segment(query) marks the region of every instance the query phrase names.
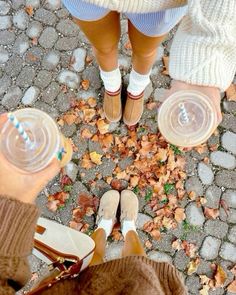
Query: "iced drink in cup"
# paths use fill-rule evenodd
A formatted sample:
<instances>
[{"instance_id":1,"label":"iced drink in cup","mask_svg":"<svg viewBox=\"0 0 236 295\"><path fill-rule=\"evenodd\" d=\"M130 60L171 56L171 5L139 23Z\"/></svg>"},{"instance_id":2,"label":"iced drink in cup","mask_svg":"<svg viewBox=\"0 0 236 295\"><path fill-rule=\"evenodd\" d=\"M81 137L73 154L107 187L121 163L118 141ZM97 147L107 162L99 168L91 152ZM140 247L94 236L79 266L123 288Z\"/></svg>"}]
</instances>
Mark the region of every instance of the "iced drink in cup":
<instances>
[{"instance_id":1,"label":"iced drink in cup","mask_svg":"<svg viewBox=\"0 0 236 295\"><path fill-rule=\"evenodd\" d=\"M48 166L55 157L61 162L61 166L66 165L70 160L72 156L72 147L68 139L67 139L61 134L55 121L46 113L37 109L30 108L26 108L15 111L12 115L17 119L30 140L25 140L19 133L19 131L9 119L0 130L0 150L9 163L27 173L33 173L42 170Z\"/></svg>"},{"instance_id":2,"label":"iced drink in cup","mask_svg":"<svg viewBox=\"0 0 236 295\"><path fill-rule=\"evenodd\" d=\"M192 90L190 91L185 90L176 92L168 97L161 106L158 112L158 126L161 133L165 138L166 140L175 145L185 147L191 147L196 146L206 141L213 133L217 126L217 111L211 99L200 92Z\"/></svg>"}]
</instances>

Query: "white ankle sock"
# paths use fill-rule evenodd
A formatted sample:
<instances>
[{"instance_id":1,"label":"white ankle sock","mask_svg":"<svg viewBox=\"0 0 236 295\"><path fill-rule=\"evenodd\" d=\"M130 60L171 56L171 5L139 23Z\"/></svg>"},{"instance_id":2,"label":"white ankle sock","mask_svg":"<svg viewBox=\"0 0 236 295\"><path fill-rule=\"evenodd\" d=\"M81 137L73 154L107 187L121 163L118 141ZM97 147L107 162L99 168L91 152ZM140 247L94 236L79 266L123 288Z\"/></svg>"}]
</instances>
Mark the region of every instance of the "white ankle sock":
<instances>
[{"instance_id":1,"label":"white ankle sock","mask_svg":"<svg viewBox=\"0 0 236 295\"><path fill-rule=\"evenodd\" d=\"M121 86L121 74L119 68L116 69L112 71L107 72L100 69L100 75L102 80L104 84L104 86L107 91L114 92L118 90Z\"/></svg>"},{"instance_id":2,"label":"white ankle sock","mask_svg":"<svg viewBox=\"0 0 236 295\"><path fill-rule=\"evenodd\" d=\"M122 229L122 233L125 239L125 237L128 231L132 230L136 232L136 228L135 223L132 219L131 221L129 220L124 220L123 222Z\"/></svg>"},{"instance_id":3,"label":"white ankle sock","mask_svg":"<svg viewBox=\"0 0 236 295\"><path fill-rule=\"evenodd\" d=\"M112 219L104 219L102 218L98 224L98 225L97 229L101 228L104 229L104 230L106 234L106 238L110 235L112 231L113 225Z\"/></svg>"},{"instance_id":4,"label":"white ankle sock","mask_svg":"<svg viewBox=\"0 0 236 295\"><path fill-rule=\"evenodd\" d=\"M136 96L142 93L150 82L150 76L151 70L148 74L144 75L137 73L133 68L130 73L129 81L129 85L128 86L127 91L133 95Z\"/></svg>"}]
</instances>

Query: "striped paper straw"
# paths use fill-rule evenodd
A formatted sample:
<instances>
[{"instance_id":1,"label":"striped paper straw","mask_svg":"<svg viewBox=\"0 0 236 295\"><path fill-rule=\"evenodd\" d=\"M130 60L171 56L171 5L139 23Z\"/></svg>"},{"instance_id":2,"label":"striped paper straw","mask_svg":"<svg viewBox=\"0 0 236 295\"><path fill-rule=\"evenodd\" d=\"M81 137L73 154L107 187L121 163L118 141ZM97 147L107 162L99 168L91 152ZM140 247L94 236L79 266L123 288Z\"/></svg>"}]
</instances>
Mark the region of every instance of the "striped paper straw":
<instances>
[{"instance_id":1,"label":"striped paper straw","mask_svg":"<svg viewBox=\"0 0 236 295\"><path fill-rule=\"evenodd\" d=\"M17 119L12 113L8 113L8 118L9 120L14 126L17 130L19 134L24 140L26 143L27 144L31 144L31 143L30 139L28 135L23 128L21 124Z\"/></svg>"}]
</instances>

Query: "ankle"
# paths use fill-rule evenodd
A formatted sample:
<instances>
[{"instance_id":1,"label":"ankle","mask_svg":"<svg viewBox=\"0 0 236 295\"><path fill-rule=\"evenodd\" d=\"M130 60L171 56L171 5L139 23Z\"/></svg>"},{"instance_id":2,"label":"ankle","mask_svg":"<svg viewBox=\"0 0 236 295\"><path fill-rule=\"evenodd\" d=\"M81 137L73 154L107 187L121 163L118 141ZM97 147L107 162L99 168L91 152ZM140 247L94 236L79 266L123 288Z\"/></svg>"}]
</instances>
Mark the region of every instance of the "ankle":
<instances>
[{"instance_id":1,"label":"ankle","mask_svg":"<svg viewBox=\"0 0 236 295\"><path fill-rule=\"evenodd\" d=\"M98 222L97 231L98 229L102 229L104 230L106 235L106 240L107 238L111 233L113 228L113 223L112 219L108 219L100 218L102 219Z\"/></svg>"},{"instance_id":2,"label":"ankle","mask_svg":"<svg viewBox=\"0 0 236 295\"><path fill-rule=\"evenodd\" d=\"M135 221L133 220L124 220L122 226L122 233L125 239L127 233L130 231L132 231L136 232L136 228Z\"/></svg>"}]
</instances>

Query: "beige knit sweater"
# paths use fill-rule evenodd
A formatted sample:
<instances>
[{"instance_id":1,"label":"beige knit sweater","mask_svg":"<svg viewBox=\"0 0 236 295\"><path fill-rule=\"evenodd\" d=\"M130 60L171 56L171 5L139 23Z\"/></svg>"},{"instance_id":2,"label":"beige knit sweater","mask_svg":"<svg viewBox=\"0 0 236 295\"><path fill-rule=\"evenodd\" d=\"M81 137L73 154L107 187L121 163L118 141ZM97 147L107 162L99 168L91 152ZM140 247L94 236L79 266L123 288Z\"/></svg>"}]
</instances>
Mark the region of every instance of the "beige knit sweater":
<instances>
[{"instance_id":1,"label":"beige knit sweater","mask_svg":"<svg viewBox=\"0 0 236 295\"><path fill-rule=\"evenodd\" d=\"M188 295L179 273L174 267L167 263L159 263L142 256L130 256L90 267L84 271L78 278L59 282L49 289L40 293L43 295L77 295L81 294L92 295L118 295L122 294L127 295ZM0 291L0 295L14 295L16 290L18 290L30 279L30 272L27 260L27 256L31 253L32 249L34 231L37 219L39 215L39 210L33 205L20 202L0 195Z\"/></svg>"},{"instance_id":2,"label":"beige knit sweater","mask_svg":"<svg viewBox=\"0 0 236 295\"><path fill-rule=\"evenodd\" d=\"M170 74L172 78L193 84L218 87L223 91L229 86L233 79L236 71L236 0L190 0L186 1L182 0L82 0L103 7L122 12L144 13L182 6L188 3L188 10L187 14L182 21L173 42L170 53Z\"/></svg>"}]
</instances>

